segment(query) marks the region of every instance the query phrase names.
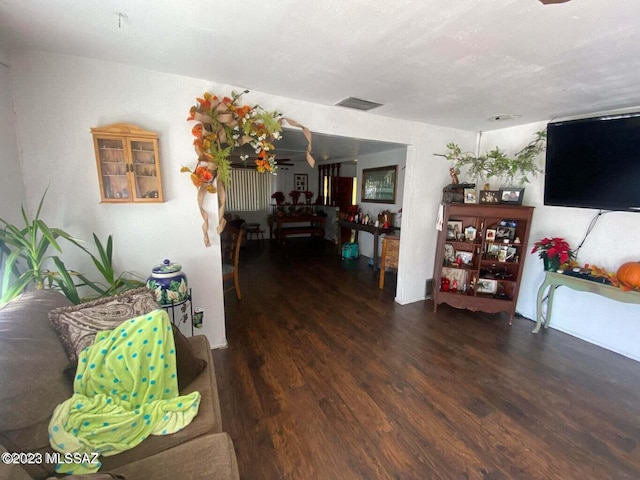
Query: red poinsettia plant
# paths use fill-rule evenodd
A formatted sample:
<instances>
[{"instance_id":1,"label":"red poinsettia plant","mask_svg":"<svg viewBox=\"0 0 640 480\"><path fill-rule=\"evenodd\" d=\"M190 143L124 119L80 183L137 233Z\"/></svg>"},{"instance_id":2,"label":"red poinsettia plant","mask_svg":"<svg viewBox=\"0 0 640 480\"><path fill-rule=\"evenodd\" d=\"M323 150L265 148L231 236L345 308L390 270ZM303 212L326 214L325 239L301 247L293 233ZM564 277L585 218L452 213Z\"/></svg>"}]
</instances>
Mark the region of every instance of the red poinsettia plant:
<instances>
[{"instance_id":1,"label":"red poinsettia plant","mask_svg":"<svg viewBox=\"0 0 640 480\"><path fill-rule=\"evenodd\" d=\"M541 240L535 242L531 253L538 253L539 258L546 259L544 258L551 259L557 257L559 258L561 265L575 258L575 254L572 250L568 242L564 239L559 237L549 238L546 237Z\"/></svg>"},{"instance_id":2,"label":"red poinsettia plant","mask_svg":"<svg viewBox=\"0 0 640 480\"><path fill-rule=\"evenodd\" d=\"M284 202L285 200L285 196L283 192L281 191L275 191L271 196L272 199L275 199L277 204L280 204Z\"/></svg>"},{"instance_id":3,"label":"red poinsettia plant","mask_svg":"<svg viewBox=\"0 0 640 480\"><path fill-rule=\"evenodd\" d=\"M300 191L293 190L289 192L289 195L292 199L294 204L296 204L302 192Z\"/></svg>"}]
</instances>

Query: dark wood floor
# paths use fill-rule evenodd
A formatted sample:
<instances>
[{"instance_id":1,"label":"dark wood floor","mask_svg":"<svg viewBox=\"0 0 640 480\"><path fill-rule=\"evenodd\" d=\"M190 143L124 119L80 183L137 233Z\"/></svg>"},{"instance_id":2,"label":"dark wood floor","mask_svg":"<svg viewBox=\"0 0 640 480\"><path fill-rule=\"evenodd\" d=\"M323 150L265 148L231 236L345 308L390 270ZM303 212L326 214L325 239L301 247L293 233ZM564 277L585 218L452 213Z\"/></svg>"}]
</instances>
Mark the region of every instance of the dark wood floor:
<instances>
[{"instance_id":1,"label":"dark wood floor","mask_svg":"<svg viewBox=\"0 0 640 480\"><path fill-rule=\"evenodd\" d=\"M241 281L243 300L237 303L233 291L225 294L229 348L214 351L224 427L234 440L241 476L245 479L476 479L640 479L640 364L552 329L536 336L530 333L534 323L518 317L510 328L506 316L474 313L441 306L435 316L430 300L403 306L394 303L395 276L389 273L384 292L377 289L377 280L365 259L344 261L327 249L304 240L287 249L254 242L242 250Z\"/></svg>"}]
</instances>

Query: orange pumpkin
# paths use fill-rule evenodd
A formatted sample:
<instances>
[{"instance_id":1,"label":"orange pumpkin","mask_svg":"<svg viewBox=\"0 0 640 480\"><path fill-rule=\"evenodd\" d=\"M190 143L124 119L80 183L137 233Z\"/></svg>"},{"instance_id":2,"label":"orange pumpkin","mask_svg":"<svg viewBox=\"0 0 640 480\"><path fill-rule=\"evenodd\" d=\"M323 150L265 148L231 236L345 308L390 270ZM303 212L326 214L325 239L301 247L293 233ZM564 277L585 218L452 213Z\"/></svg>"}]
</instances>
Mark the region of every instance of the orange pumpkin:
<instances>
[{"instance_id":1,"label":"orange pumpkin","mask_svg":"<svg viewBox=\"0 0 640 480\"><path fill-rule=\"evenodd\" d=\"M640 289L640 262L628 262L621 265L617 271L616 275L618 279L622 284L634 289Z\"/></svg>"}]
</instances>

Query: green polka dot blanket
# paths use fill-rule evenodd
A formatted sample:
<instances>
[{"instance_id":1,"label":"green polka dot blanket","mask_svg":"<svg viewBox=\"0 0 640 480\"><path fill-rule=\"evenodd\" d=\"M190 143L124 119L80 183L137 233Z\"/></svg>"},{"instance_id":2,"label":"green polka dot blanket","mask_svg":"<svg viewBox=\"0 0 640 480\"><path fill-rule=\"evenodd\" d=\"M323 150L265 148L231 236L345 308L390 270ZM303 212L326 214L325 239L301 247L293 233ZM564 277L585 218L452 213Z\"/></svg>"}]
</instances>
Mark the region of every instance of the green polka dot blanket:
<instances>
[{"instance_id":1,"label":"green polka dot blanket","mask_svg":"<svg viewBox=\"0 0 640 480\"><path fill-rule=\"evenodd\" d=\"M179 397L177 378L174 338L167 313L160 309L127 321L115 329L98 333L93 344L79 354L73 396L56 407L49 428L50 442L54 450L64 453L114 455L134 447L151 435L167 435L179 431L188 425L198 413L200 393L196 392ZM102 464L98 461L94 463L70 464L57 464L56 471L60 473L92 473L97 471Z\"/></svg>"}]
</instances>

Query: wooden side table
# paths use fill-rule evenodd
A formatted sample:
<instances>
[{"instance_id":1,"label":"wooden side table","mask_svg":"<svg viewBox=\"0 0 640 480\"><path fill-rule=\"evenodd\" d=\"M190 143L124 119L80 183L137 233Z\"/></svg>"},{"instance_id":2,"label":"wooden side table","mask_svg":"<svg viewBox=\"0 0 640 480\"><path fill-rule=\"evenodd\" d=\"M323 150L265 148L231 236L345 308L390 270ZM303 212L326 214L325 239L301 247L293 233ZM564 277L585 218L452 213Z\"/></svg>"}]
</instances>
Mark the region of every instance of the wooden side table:
<instances>
[{"instance_id":1,"label":"wooden side table","mask_svg":"<svg viewBox=\"0 0 640 480\"><path fill-rule=\"evenodd\" d=\"M386 235L383 240L382 248L381 265L379 277L379 288L384 289L385 273L386 268L398 268L399 246L400 240L399 236Z\"/></svg>"},{"instance_id":2,"label":"wooden side table","mask_svg":"<svg viewBox=\"0 0 640 480\"><path fill-rule=\"evenodd\" d=\"M337 249L339 254L342 246L341 227L348 228L355 231L354 242L358 243L358 231L365 231L373 235L373 269L375 272L378 268L378 239L380 234L388 234L398 229L397 227L391 226L387 228L377 227L373 225L360 224L342 220L338 220L337 223L338 226L337 231Z\"/></svg>"},{"instance_id":3,"label":"wooden side table","mask_svg":"<svg viewBox=\"0 0 640 480\"><path fill-rule=\"evenodd\" d=\"M594 293L620 302L636 304L640 304L640 292L632 291L624 291L617 287L554 272L546 271L545 278L538 291L537 300L537 321L532 333L538 333L544 321L544 327L548 328L551 316L554 293L557 288L561 286L566 286L574 290ZM542 312L545 300L547 302L546 309L546 314ZM548 287L548 292L545 297L545 291Z\"/></svg>"}]
</instances>

